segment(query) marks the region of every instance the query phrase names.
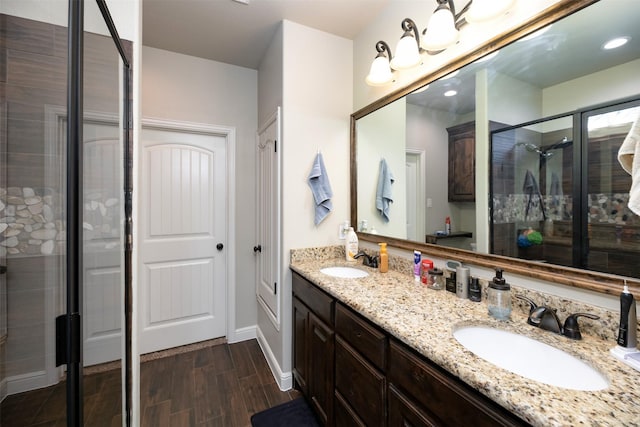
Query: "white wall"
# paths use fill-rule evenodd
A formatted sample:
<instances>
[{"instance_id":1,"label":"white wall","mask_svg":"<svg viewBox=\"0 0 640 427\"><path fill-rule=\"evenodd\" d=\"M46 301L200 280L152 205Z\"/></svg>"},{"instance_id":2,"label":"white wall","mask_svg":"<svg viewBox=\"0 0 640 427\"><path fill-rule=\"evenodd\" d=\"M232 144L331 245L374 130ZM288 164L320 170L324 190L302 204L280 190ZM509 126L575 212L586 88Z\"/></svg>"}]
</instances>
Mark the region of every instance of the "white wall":
<instances>
[{"instance_id":1,"label":"white wall","mask_svg":"<svg viewBox=\"0 0 640 427\"><path fill-rule=\"evenodd\" d=\"M612 68L553 86L543 89L542 110L545 117L570 111L575 109L624 98L640 94L640 59L638 59Z\"/></svg>"},{"instance_id":2,"label":"white wall","mask_svg":"<svg viewBox=\"0 0 640 427\"><path fill-rule=\"evenodd\" d=\"M407 106L405 99L401 99L358 121L357 127L358 141L360 149L357 154L357 173L358 179L357 216L359 220L367 220L369 229L374 229L380 234L406 238L407 225L406 212L407 203L406 184L406 155L405 144L406 140ZM385 222L376 207L376 197L380 163L383 158L387 161L388 170L393 174L394 181L391 186L393 202L389 208L389 222ZM355 230L358 224L352 224Z\"/></svg>"},{"instance_id":3,"label":"white wall","mask_svg":"<svg viewBox=\"0 0 640 427\"><path fill-rule=\"evenodd\" d=\"M283 161L282 208L283 215L282 254L282 285L280 294L282 311L281 327L278 331L262 310L258 309L258 327L265 340L267 356L275 369L280 371L280 386L286 388L291 386L291 339L292 341L290 249L297 248L334 245L339 242L337 235L339 224L349 217L349 117L352 111L351 97L347 94L352 94L352 41L284 20L282 24L282 93L283 131L281 148ZM333 200L334 209L319 226L314 226L314 201L306 179L318 150L322 152L334 195ZM260 99L261 117L268 116L277 96L272 95L272 100ZM273 72L264 82L278 84L280 78ZM272 45L271 52L278 54L278 46ZM260 68L267 67L264 58ZM273 71L277 71L277 67L268 67ZM274 44L280 43L278 35Z\"/></svg>"},{"instance_id":4,"label":"white wall","mask_svg":"<svg viewBox=\"0 0 640 427\"><path fill-rule=\"evenodd\" d=\"M407 104L407 148L424 149L426 153L426 172L425 197L432 199L432 207L425 206L425 232L429 234L439 230L444 230L446 216L451 217L452 225L455 224L454 230L462 229L455 204L448 203L448 136L446 129L454 124L457 116L445 111L434 110L415 105Z\"/></svg>"},{"instance_id":5,"label":"white wall","mask_svg":"<svg viewBox=\"0 0 640 427\"><path fill-rule=\"evenodd\" d=\"M257 71L249 69L143 46L142 57L142 78L141 109L143 118L158 118L232 127L236 129L235 177L236 183L236 217L229 220L229 227L234 227L236 236L236 282L227 284L235 287L236 300L235 307L236 330L256 325L255 274L255 259L252 249L255 244L255 134L257 127Z\"/></svg>"}]
</instances>

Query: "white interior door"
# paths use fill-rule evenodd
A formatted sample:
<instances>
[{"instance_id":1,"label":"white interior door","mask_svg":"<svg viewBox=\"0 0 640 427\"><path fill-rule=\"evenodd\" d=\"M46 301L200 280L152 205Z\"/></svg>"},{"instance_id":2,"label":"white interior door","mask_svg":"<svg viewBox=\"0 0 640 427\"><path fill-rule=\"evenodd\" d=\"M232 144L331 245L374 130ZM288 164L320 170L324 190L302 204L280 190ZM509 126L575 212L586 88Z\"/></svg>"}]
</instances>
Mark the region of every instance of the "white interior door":
<instances>
[{"instance_id":1,"label":"white interior door","mask_svg":"<svg viewBox=\"0 0 640 427\"><path fill-rule=\"evenodd\" d=\"M280 142L280 108L259 130L258 139L257 204L258 208L257 217L257 270L256 289L258 302L275 325L279 328L280 316L280 308L278 294L280 279L279 269L280 239L280 156L278 151Z\"/></svg>"},{"instance_id":2,"label":"white interior door","mask_svg":"<svg viewBox=\"0 0 640 427\"><path fill-rule=\"evenodd\" d=\"M142 132L141 205L140 220L140 289L139 302L140 324L140 352L145 353L219 337L226 335L226 241L227 218L226 136L168 129L145 127Z\"/></svg>"},{"instance_id":3,"label":"white interior door","mask_svg":"<svg viewBox=\"0 0 640 427\"><path fill-rule=\"evenodd\" d=\"M424 150L414 150L408 149L406 152L406 162L405 166L406 174L407 208L406 206L407 218L406 230L408 239L418 241L424 241L425 237L425 191Z\"/></svg>"},{"instance_id":4,"label":"white interior door","mask_svg":"<svg viewBox=\"0 0 640 427\"><path fill-rule=\"evenodd\" d=\"M83 297L83 365L87 366L122 359L122 323L121 319L123 311L122 284L123 241L122 218L123 170L121 141L119 137L120 131L117 120L113 121L86 118L83 128L84 146L83 201Z\"/></svg>"}]
</instances>

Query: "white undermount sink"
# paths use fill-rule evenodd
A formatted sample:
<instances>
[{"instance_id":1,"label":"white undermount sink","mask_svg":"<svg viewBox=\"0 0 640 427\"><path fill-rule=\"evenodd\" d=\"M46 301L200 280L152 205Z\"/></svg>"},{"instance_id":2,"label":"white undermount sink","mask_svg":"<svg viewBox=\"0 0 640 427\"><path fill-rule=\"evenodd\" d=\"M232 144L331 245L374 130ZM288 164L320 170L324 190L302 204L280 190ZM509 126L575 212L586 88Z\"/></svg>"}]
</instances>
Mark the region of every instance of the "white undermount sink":
<instances>
[{"instance_id":1,"label":"white undermount sink","mask_svg":"<svg viewBox=\"0 0 640 427\"><path fill-rule=\"evenodd\" d=\"M333 277L344 278L361 278L366 277L370 274L360 269L351 267L336 266L332 267L323 268L319 271L322 273Z\"/></svg>"},{"instance_id":2,"label":"white undermount sink","mask_svg":"<svg viewBox=\"0 0 640 427\"><path fill-rule=\"evenodd\" d=\"M599 372L581 360L561 350L526 336L491 327L474 325L460 327L454 330L453 334L456 340L473 353L497 366L529 379L546 384L573 390L592 391L605 389L609 385L607 379Z\"/></svg>"}]
</instances>

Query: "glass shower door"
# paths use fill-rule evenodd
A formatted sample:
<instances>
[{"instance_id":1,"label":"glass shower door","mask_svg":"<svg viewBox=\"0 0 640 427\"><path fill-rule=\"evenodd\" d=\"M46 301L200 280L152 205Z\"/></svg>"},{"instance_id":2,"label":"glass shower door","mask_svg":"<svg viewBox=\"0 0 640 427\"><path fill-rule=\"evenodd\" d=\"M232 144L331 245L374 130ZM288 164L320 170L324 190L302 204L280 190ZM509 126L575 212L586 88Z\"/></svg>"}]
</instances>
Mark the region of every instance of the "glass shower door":
<instances>
[{"instance_id":1,"label":"glass shower door","mask_svg":"<svg viewBox=\"0 0 640 427\"><path fill-rule=\"evenodd\" d=\"M586 218L587 228L583 245L583 266L587 269L640 278L640 265L637 261L640 254L640 217L629 209L629 196L631 185L631 176L623 169L618 160L618 152L634 121L640 117L640 101L635 101L590 111L583 115L583 132L585 140L583 151L586 161Z\"/></svg>"}]
</instances>

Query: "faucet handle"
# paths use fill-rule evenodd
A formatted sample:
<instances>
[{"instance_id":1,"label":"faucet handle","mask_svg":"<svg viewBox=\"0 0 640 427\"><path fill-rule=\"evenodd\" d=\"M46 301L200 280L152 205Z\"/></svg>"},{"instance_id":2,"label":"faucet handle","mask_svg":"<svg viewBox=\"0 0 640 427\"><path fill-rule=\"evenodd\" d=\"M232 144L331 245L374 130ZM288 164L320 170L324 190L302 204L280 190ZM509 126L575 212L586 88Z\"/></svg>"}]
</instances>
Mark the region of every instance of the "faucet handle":
<instances>
[{"instance_id":1,"label":"faucet handle","mask_svg":"<svg viewBox=\"0 0 640 427\"><path fill-rule=\"evenodd\" d=\"M539 322L537 323L536 323L532 320L531 315L537 307L537 304L533 301L527 297L519 295L516 295L516 298L520 299L530 304L530 308L529 315L527 319L527 323L533 326L539 326Z\"/></svg>"},{"instance_id":2,"label":"faucet handle","mask_svg":"<svg viewBox=\"0 0 640 427\"><path fill-rule=\"evenodd\" d=\"M578 340L582 339L581 333L579 327L577 319L579 317L584 317L595 320L599 319L599 316L588 313L576 313L567 317L564 323L563 330L563 335L571 339Z\"/></svg>"}]
</instances>

